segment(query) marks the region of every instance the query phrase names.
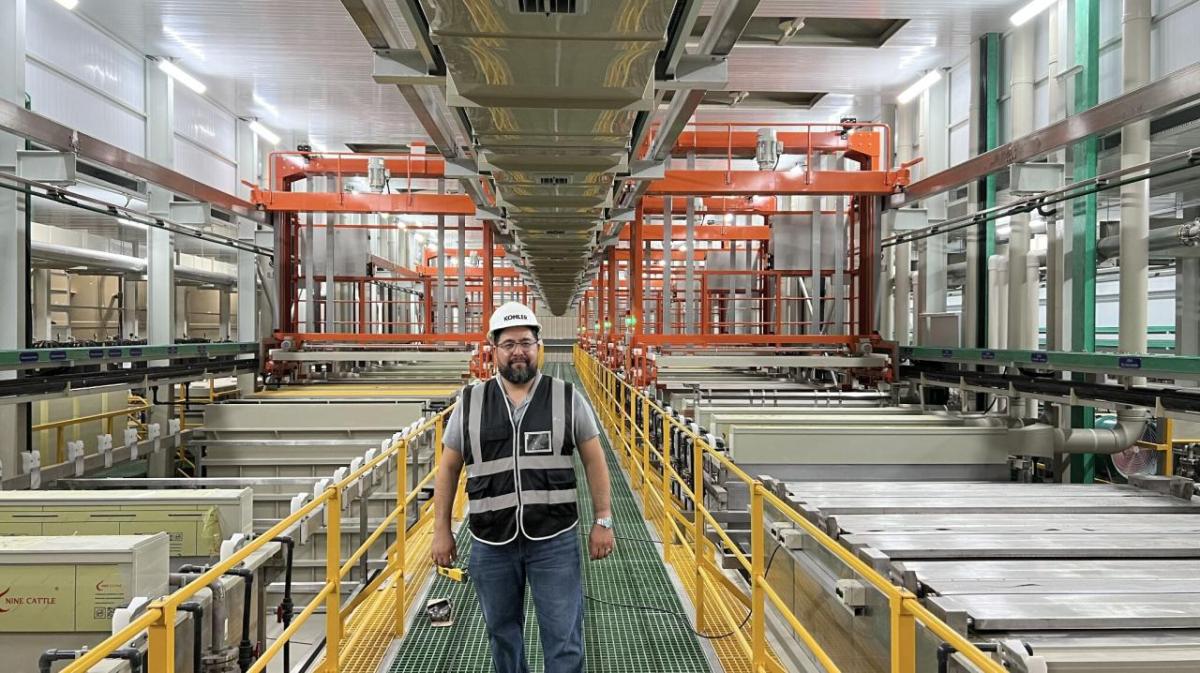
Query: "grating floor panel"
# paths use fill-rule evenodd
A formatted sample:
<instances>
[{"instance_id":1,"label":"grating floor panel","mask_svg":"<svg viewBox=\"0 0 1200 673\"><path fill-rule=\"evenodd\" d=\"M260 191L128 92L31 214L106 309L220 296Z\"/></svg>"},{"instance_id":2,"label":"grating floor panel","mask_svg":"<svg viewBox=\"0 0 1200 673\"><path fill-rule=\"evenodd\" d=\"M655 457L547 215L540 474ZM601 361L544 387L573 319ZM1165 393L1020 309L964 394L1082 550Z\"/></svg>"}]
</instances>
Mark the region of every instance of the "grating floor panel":
<instances>
[{"instance_id":1,"label":"grating floor panel","mask_svg":"<svg viewBox=\"0 0 1200 673\"><path fill-rule=\"evenodd\" d=\"M655 545L649 541L618 540L615 554L601 562L584 561L585 593L599 600L654 608L658 611L615 606L588 599L585 609L585 649L589 673L693 673L710 670L701 646L683 618L661 612L684 612ZM469 582L458 584L438 575L430 589L429 597L449 597L454 607L455 623L452 627L432 627L422 617L411 627L390 670L394 673L485 673L492 670L485 628L474 591ZM650 535L615 455L602 435L611 476L614 517L618 536L648 540ZM531 673L544 673L539 636L531 597L527 591L525 630L527 660ZM579 500L581 522L592 520L590 496L585 488L581 463L575 462L580 479ZM467 566L472 541L464 526L458 538L461 566ZM581 386L570 365L548 364L548 372ZM575 531L583 545L583 531Z\"/></svg>"}]
</instances>

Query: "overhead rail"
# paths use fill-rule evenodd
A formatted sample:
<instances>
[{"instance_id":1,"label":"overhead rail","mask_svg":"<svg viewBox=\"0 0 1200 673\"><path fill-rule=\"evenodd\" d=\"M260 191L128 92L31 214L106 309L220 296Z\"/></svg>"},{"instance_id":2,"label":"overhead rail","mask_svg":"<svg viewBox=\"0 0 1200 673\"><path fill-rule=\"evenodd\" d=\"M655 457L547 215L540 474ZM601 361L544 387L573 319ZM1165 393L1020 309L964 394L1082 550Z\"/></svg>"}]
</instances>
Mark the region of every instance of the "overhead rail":
<instances>
[{"instance_id":1,"label":"overhead rail","mask_svg":"<svg viewBox=\"0 0 1200 673\"><path fill-rule=\"evenodd\" d=\"M382 588L389 593L394 607L389 625L393 637L403 636L411 595L424 579L431 565L427 554L409 555L412 532L432 524L432 500L420 505L417 498L431 485L437 473L444 424L451 407L394 436L389 446L343 478L328 485L292 513L227 558L215 564L179 590L151 602L146 611L132 620L127 626L70 662L60 673L84 673L141 634L147 634L147 670L165 673L173 670L175 658L176 615L181 606L275 538L288 535L311 519L323 519L326 537L325 579L315 595L265 650L257 656L245 673L262 673L308 621L323 608L325 662L340 662L345 654L347 624L358 607ZM342 550L341 514L362 483L394 460L396 492L402 495L392 510L354 551ZM341 594L342 581L388 530L394 530L395 543L387 549L387 564L353 599L343 605ZM432 433L435 456L431 471L410 488L408 475L409 451L418 438ZM407 513L416 509L416 521L410 528ZM331 663L324 670L339 670L338 663Z\"/></svg>"},{"instance_id":2,"label":"overhead rail","mask_svg":"<svg viewBox=\"0 0 1200 673\"><path fill-rule=\"evenodd\" d=\"M191 225L176 222L166 217L138 212L126 207L114 205L89 196L65 191L61 187L23 178L13 173L0 171L0 188L44 199L82 210L128 220L140 225L162 229L198 240L269 258L273 256L271 249L245 242L239 239Z\"/></svg>"},{"instance_id":3,"label":"overhead rail","mask_svg":"<svg viewBox=\"0 0 1200 673\"><path fill-rule=\"evenodd\" d=\"M733 635L753 671L785 671L770 653L767 641L766 616L769 608L779 615L818 665L826 672L837 672L851 663L827 652L800 615L794 614L780 594L792 587L777 587L767 576L769 530L776 521L801 530L814 543L844 564L847 574L860 578L883 596L890 612L887 659L891 673L914 673L917 669L918 640L930 637L947 645L983 673L1004 673L1008 669L925 608L916 595L890 581L768 489L761 481L748 475L691 426L667 413L660 405L577 345L574 351L575 365L629 476L631 484L642 496L645 510L657 528L669 556L688 589L700 625L707 610L721 609L717 598L731 593L748 611L749 635L738 629ZM731 531L708 508L704 480L711 469L721 470L726 476L745 485L750 495L750 553L734 542ZM718 554L731 558L747 579L748 591L733 584L719 569Z\"/></svg>"},{"instance_id":4,"label":"overhead rail","mask_svg":"<svg viewBox=\"0 0 1200 673\"><path fill-rule=\"evenodd\" d=\"M12 350L0 350L0 370L106 364L116 364L145 361L219 357L232 355L257 354L260 346L257 342L219 342L186 344L109 346L103 345L55 348L36 348Z\"/></svg>"},{"instance_id":5,"label":"overhead rail","mask_svg":"<svg viewBox=\"0 0 1200 673\"><path fill-rule=\"evenodd\" d=\"M1075 182L1069 185L1016 199L1008 203L946 220L931 226L909 232L900 233L883 240L882 247L889 247L901 243L910 242L963 229L979 223L1035 211L1044 216L1052 215L1054 209L1049 207L1075 199L1147 180L1200 167L1200 146L1157 158L1145 163L1114 170L1107 173ZM1154 166L1168 166L1154 170Z\"/></svg>"},{"instance_id":6,"label":"overhead rail","mask_svg":"<svg viewBox=\"0 0 1200 673\"><path fill-rule=\"evenodd\" d=\"M160 186L176 194L223 209L240 216L259 219L252 203L217 189L87 134L53 121L11 101L0 100L0 130L25 138L38 145L57 151L74 153L82 158Z\"/></svg>"},{"instance_id":7,"label":"overhead rail","mask_svg":"<svg viewBox=\"0 0 1200 673\"><path fill-rule=\"evenodd\" d=\"M1057 149L1096 135L1115 130L1132 122L1147 118L1193 102L1200 99L1200 64L1194 64L1098 105L1049 125L1039 130L966 160L951 168L929 176L910 185L888 202L888 208L898 208L920 201L983 178L1015 164L1030 161Z\"/></svg>"}]
</instances>

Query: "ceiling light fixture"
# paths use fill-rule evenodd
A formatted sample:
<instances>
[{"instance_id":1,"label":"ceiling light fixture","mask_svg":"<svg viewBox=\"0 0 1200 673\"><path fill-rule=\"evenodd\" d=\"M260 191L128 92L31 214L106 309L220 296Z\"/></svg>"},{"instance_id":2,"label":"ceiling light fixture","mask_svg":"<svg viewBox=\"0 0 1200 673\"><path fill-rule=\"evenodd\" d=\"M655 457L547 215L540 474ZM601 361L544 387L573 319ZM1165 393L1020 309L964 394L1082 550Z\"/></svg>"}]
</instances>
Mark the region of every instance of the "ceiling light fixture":
<instances>
[{"instance_id":1,"label":"ceiling light fixture","mask_svg":"<svg viewBox=\"0 0 1200 673\"><path fill-rule=\"evenodd\" d=\"M167 59L161 58L158 66L161 71L165 73L173 79L183 84L188 88L198 94L204 94L207 88L206 85Z\"/></svg>"},{"instance_id":2,"label":"ceiling light fixture","mask_svg":"<svg viewBox=\"0 0 1200 673\"><path fill-rule=\"evenodd\" d=\"M249 122L249 128L253 133L269 143L273 145L278 145L281 139L280 136L255 119Z\"/></svg>"},{"instance_id":3,"label":"ceiling light fixture","mask_svg":"<svg viewBox=\"0 0 1200 673\"><path fill-rule=\"evenodd\" d=\"M940 70L935 69L930 71L898 95L896 100L900 104L906 104L924 92L942 79L942 74Z\"/></svg>"},{"instance_id":4,"label":"ceiling light fixture","mask_svg":"<svg viewBox=\"0 0 1200 673\"><path fill-rule=\"evenodd\" d=\"M1056 0L1032 0L1011 16L1010 19L1011 24L1015 26L1020 26L1055 4Z\"/></svg>"},{"instance_id":5,"label":"ceiling light fixture","mask_svg":"<svg viewBox=\"0 0 1200 673\"><path fill-rule=\"evenodd\" d=\"M69 10L74 10L78 4L78 0L56 0L56 2L65 8Z\"/></svg>"}]
</instances>

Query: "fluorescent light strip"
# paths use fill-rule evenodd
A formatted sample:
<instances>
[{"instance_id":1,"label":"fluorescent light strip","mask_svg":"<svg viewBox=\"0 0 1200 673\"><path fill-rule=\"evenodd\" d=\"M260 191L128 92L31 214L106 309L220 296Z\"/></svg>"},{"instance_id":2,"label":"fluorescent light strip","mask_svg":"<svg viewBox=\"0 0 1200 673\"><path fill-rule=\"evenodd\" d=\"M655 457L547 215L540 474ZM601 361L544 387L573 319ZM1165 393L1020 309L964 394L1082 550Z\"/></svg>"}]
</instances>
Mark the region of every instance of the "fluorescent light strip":
<instances>
[{"instance_id":1,"label":"fluorescent light strip","mask_svg":"<svg viewBox=\"0 0 1200 673\"><path fill-rule=\"evenodd\" d=\"M942 79L942 75L940 71L935 69L928 73L902 92L897 97L897 102L901 104L906 104L918 96L933 85Z\"/></svg>"},{"instance_id":2,"label":"fluorescent light strip","mask_svg":"<svg viewBox=\"0 0 1200 673\"><path fill-rule=\"evenodd\" d=\"M56 2L65 8L69 10L74 10L78 4L78 0L56 0Z\"/></svg>"},{"instance_id":3,"label":"fluorescent light strip","mask_svg":"<svg viewBox=\"0 0 1200 673\"><path fill-rule=\"evenodd\" d=\"M1055 4L1056 0L1033 0L1013 14L1010 18L1011 25L1020 26Z\"/></svg>"},{"instance_id":4,"label":"fluorescent light strip","mask_svg":"<svg viewBox=\"0 0 1200 673\"><path fill-rule=\"evenodd\" d=\"M278 145L281 139L280 136L256 120L250 122L249 127L252 132L272 145Z\"/></svg>"},{"instance_id":5,"label":"fluorescent light strip","mask_svg":"<svg viewBox=\"0 0 1200 673\"><path fill-rule=\"evenodd\" d=\"M159 69L175 80L181 83L193 91L198 94L203 94L206 90L206 85L170 61L163 59L159 59Z\"/></svg>"}]
</instances>

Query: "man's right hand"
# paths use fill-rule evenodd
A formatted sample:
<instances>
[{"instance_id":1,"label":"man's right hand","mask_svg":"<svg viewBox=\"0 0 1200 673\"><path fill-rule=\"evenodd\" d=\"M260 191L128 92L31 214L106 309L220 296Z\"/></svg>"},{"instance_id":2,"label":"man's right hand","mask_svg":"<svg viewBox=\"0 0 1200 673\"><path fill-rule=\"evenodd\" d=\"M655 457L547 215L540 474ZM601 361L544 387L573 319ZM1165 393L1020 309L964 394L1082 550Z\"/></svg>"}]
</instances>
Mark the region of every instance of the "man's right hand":
<instances>
[{"instance_id":1,"label":"man's right hand","mask_svg":"<svg viewBox=\"0 0 1200 673\"><path fill-rule=\"evenodd\" d=\"M444 567L448 567L452 566L457 557L456 543L452 534L448 531L435 531L431 548L431 555L433 563L437 566Z\"/></svg>"}]
</instances>

